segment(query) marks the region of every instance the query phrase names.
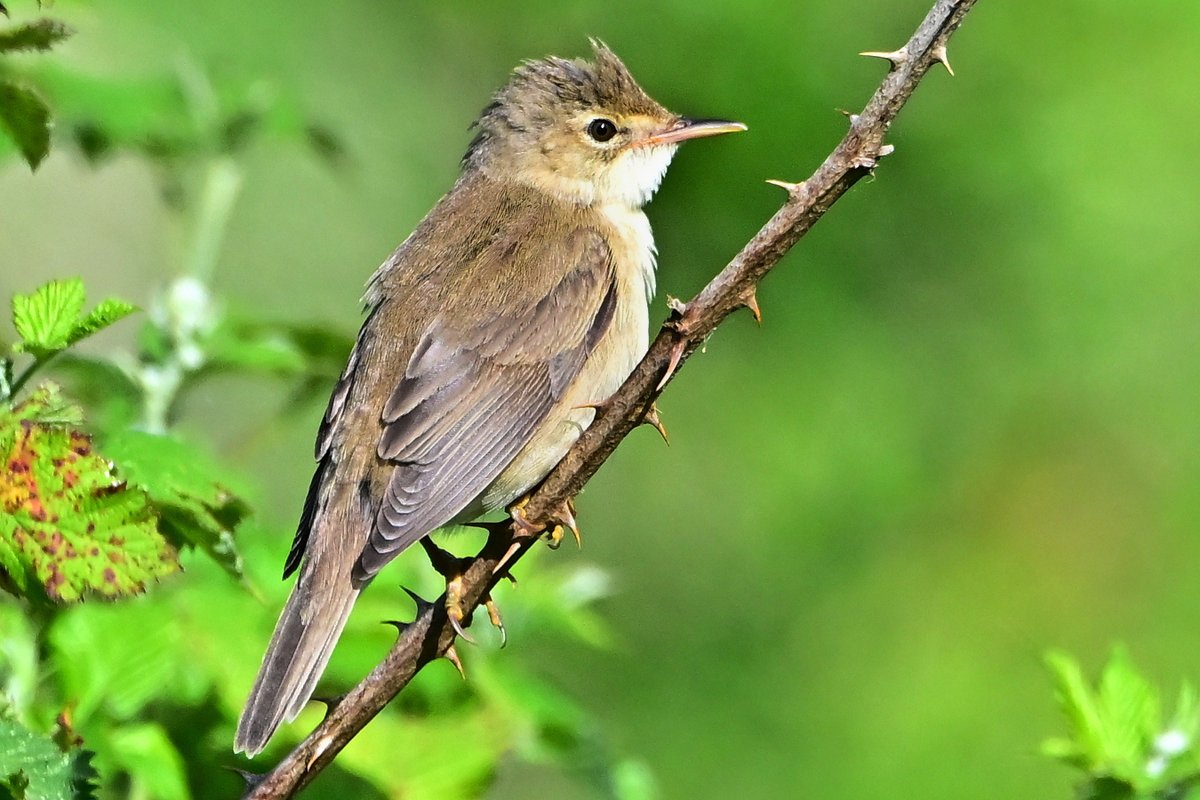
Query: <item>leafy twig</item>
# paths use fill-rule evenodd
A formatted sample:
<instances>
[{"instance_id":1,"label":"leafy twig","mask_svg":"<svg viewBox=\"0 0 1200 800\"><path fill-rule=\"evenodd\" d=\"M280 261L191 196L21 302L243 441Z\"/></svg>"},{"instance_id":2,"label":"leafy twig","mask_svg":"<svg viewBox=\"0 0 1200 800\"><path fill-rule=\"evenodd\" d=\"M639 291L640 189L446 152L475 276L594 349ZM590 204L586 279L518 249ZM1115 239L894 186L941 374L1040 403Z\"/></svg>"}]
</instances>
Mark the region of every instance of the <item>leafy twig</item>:
<instances>
[{"instance_id":1,"label":"leafy twig","mask_svg":"<svg viewBox=\"0 0 1200 800\"><path fill-rule=\"evenodd\" d=\"M743 306L759 316L754 292L760 281L833 204L893 149L882 142L889 126L930 67L939 62L947 65L945 45L975 0L938 0L905 47L890 53L871 53L889 59L891 71L861 113L851 116L850 130L810 179L798 184L774 181L788 191L788 201L718 275L689 304L677 304L642 361L560 463L530 496L522 515L533 530L549 528L560 518L562 508L584 485L628 433L646 419L653 402L674 373L726 317ZM289 798L315 778L366 723L378 713L427 662L454 654L455 633L445 611L445 596L434 602L419 601L416 619L404 629L389 655L362 682L332 705L324 721L268 774L252 777L246 799ZM536 540L512 525L494 527L486 545L468 566L461 581L463 607L476 608L499 578L495 571L502 563L510 567Z\"/></svg>"}]
</instances>

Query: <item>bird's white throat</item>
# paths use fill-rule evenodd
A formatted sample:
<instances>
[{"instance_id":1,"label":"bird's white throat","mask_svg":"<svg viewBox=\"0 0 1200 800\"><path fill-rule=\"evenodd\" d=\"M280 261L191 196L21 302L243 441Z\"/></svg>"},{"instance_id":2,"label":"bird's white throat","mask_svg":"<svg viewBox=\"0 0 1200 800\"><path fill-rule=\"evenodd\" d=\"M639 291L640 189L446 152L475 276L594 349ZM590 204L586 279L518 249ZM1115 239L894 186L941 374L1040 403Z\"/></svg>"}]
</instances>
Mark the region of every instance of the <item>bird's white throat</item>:
<instances>
[{"instance_id":1,"label":"bird's white throat","mask_svg":"<svg viewBox=\"0 0 1200 800\"><path fill-rule=\"evenodd\" d=\"M628 148L621 154L596 177L583 177L552 169L541 160L520 171L500 173L490 166L484 169L498 177L515 178L566 201L583 206L610 206L617 205L637 211L648 202L660 185L677 148L676 144Z\"/></svg>"},{"instance_id":2,"label":"bird's white throat","mask_svg":"<svg viewBox=\"0 0 1200 800\"><path fill-rule=\"evenodd\" d=\"M622 203L631 208L640 208L646 204L657 190L677 149L677 144L633 147L629 148L616 159L604 174L603 185L597 191L599 201L606 203Z\"/></svg>"}]
</instances>

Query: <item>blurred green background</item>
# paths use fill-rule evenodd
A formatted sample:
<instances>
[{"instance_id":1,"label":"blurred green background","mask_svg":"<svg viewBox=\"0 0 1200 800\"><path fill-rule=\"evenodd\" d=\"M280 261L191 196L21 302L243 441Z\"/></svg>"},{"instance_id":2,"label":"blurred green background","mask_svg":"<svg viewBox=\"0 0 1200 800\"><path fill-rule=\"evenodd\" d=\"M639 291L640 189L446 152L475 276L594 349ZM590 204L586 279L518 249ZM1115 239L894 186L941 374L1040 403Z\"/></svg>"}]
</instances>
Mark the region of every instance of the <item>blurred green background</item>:
<instances>
[{"instance_id":1,"label":"blurred green background","mask_svg":"<svg viewBox=\"0 0 1200 800\"><path fill-rule=\"evenodd\" d=\"M660 400L672 446L647 429L636 431L578 499L585 550L563 549L538 563L592 562L610 572L616 591L602 606L618 644L602 653L525 630L503 652L577 698L599 721L616 749L645 761L664 797L1069 797L1070 773L1036 754L1040 739L1061 729L1041 653L1062 646L1095 666L1117 639L1166 687L1200 674L1200 424L1200 92L1200 4L1094 1L1040 4L981 2L949 48L957 78L934 70L892 130L896 153L846 197L761 287L762 328L743 313L723 326ZM860 109L885 67L854 53L898 47L927 10L928 0L630 4L546 1L428 4L129 0L97 5L62 1L49 10L79 29L53 58L98 75L134 80L197 64L213 81L287 95L346 142L346 168L331 171L298 147L265 140L244 156L244 187L220 253L213 286L230 309L268 319L321 321L353 334L363 282L454 180L470 122L516 62L545 54L587 55L587 35L605 38L654 97L678 112L744 120L749 133L685 146L649 212L661 253L654 318L665 316L665 295L691 297L784 199L764 178L802 179L845 131L840 109ZM117 157L94 169L62 146L33 174L15 158L0 166L0 295L30 290L46 278L82 274L93 292L140 301L178 272L188 233L162 205L154 174L139 158ZM279 540L249 546L253 573L277 571L311 471L311 441L322 403L280 418L272 386L229 378L188 396L181 422L266 485L262 513L278 523ZM597 796L559 771L514 760L502 766L489 798ZM131 332L120 328L101 337L98 348L123 347ZM264 631L278 606L262 606Z\"/></svg>"}]
</instances>

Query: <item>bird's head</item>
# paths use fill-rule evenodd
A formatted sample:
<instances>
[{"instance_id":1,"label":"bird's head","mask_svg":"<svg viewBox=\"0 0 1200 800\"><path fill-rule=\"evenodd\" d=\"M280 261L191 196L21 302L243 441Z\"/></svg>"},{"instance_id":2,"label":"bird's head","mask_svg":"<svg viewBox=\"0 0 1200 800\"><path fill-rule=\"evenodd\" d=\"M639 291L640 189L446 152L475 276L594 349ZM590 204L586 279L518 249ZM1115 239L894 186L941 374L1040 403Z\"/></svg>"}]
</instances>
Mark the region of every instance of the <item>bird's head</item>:
<instances>
[{"instance_id":1,"label":"bird's head","mask_svg":"<svg viewBox=\"0 0 1200 800\"><path fill-rule=\"evenodd\" d=\"M593 39L594 62L553 57L524 63L495 95L475 125L477 132L463 163L498 178L516 180L580 205L620 203L635 209L644 205L657 189L679 144L685 140L746 129L741 123L718 120L693 120L671 113L643 91L617 56L603 43Z\"/></svg>"}]
</instances>

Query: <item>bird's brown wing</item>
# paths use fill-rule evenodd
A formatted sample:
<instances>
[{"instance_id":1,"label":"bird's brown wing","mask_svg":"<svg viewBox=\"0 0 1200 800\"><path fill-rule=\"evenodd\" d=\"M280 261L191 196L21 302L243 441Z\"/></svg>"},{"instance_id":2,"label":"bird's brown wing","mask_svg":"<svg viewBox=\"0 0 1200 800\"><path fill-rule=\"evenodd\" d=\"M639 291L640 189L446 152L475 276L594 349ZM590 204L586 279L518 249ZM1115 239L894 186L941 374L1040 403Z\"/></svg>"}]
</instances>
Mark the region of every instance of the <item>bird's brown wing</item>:
<instances>
[{"instance_id":1,"label":"bird's brown wing","mask_svg":"<svg viewBox=\"0 0 1200 800\"><path fill-rule=\"evenodd\" d=\"M358 585L374 576L391 557L433 529L452 520L490 485L527 442L563 395L611 323L616 309L616 283L611 254L601 234L590 228L574 228L543 243L525 241L518 248L487 248L477 257L498 262L477 265L475 274L488 276L468 294L480 302L493 301L489 314L438 313L420 336L398 383L382 409L383 427L377 450L379 458L395 464L367 543L353 572ZM510 284L522 280L544 284L532 297ZM464 326L463 317L476 320Z\"/></svg>"}]
</instances>

